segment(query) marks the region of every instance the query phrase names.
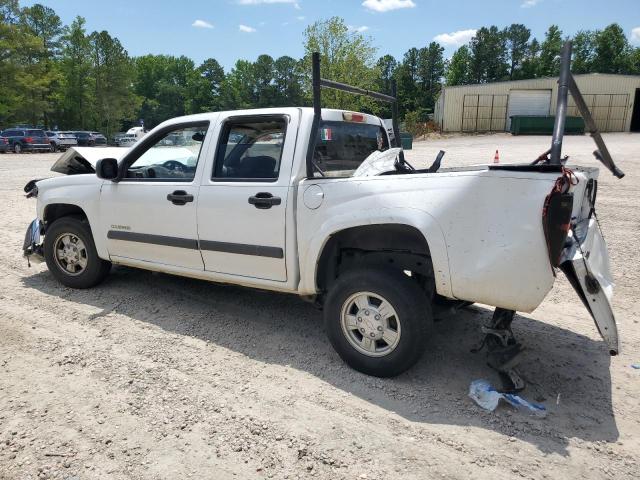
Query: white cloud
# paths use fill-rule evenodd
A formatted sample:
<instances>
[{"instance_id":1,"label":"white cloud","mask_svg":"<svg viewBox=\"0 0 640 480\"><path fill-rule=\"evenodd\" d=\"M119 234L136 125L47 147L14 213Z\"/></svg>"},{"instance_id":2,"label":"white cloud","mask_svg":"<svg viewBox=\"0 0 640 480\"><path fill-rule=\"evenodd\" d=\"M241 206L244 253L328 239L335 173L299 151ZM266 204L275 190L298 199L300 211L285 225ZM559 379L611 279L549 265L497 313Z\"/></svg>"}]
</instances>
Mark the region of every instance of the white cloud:
<instances>
[{"instance_id":1,"label":"white cloud","mask_svg":"<svg viewBox=\"0 0 640 480\"><path fill-rule=\"evenodd\" d=\"M239 30L240 32L249 33L253 33L257 31L255 28L245 25L241 24L239 26Z\"/></svg>"},{"instance_id":2,"label":"white cloud","mask_svg":"<svg viewBox=\"0 0 640 480\"><path fill-rule=\"evenodd\" d=\"M521 8L530 8L535 6L542 0L524 0L522 4L521 3Z\"/></svg>"},{"instance_id":3,"label":"white cloud","mask_svg":"<svg viewBox=\"0 0 640 480\"><path fill-rule=\"evenodd\" d=\"M434 40L444 45L451 46L460 46L469 42L476 33L476 29L469 29L465 30L461 30L449 33L445 33L434 36Z\"/></svg>"},{"instance_id":4,"label":"white cloud","mask_svg":"<svg viewBox=\"0 0 640 480\"><path fill-rule=\"evenodd\" d=\"M204 20L198 19L192 23L192 27L211 29L215 27L210 23Z\"/></svg>"},{"instance_id":5,"label":"white cloud","mask_svg":"<svg viewBox=\"0 0 640 480\"><path fill-rule=\"evenodd\" d=\"M298 16L295 18L299 21L304 21L306 17L304 16Z\"/></svg>"},{"instance_id":6,"label":"white cloud","mask_svg":"<svg viewBox=\"0 0 640 480\"><path fill-rule=\"evenodd\" d=\"M632 29L631 33L630 42L637 45L640 45L640 27L636 27Z\"/></svg>"},{"instance_id":7,"label":"white cloud","mask_svg":"<svg viewBox=\"0 0 640 480\"><path fill-rule=\"evenodd\" d=\"M365 32L365 31L369 30L369 27L365 25L360 26L356 26L348 25L348 30L352 32L361 33Z\"/></svg>"},{"instance_id":8,"label":"white cloud","mask_svg":"<svg viewBox=\"0 0 640 480\"><path fill-rule=\"evenodd\" d=\"M366 8L378 12L385 12L398 9L408 8L412 8L417 5L411 0L364 0L361 5Z\"/></svg>"}]
</instances>

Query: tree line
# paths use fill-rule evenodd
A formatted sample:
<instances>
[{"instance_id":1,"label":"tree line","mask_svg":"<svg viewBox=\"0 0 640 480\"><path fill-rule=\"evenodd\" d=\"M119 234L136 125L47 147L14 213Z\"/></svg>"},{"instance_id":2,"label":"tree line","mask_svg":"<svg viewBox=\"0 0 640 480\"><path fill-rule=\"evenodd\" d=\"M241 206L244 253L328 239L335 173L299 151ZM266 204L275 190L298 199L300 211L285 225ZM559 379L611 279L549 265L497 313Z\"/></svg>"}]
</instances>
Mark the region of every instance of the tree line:
<instances>
[{"instance_id":1,"label":"tree line","mask_svg":"<svg viewBox=\"0 0 640 480\"><path fill-rule=\"evenodd\" d=\"M19 123L42 124L49 128L100 130L108 135L138 124L140 119L150 128L169 118L200 112L248 108L310 105L311 51L321 52L323 77L390 94L392 82L396 82L400 114L408 123L427 120L443 84L454 85L551 76L558 74L558 54L564 38L558 26L551 26L542 42L538 42L524 25L515 24L503 29L493 26L479 29L469 43L459 48L450 59L444 59L444 49L437 41L420 48L410 48L399 61L391 55L379 56L371 38L353 30L338 16L308 25L303 34L304 58L260 56L254 61L239 59L227 73L215 58L209 58L198 65L185 56L147 55L132 58L119 40L105 31L88 32L84 18L78 17L69 25L64 25L53 9L40 4L21 8L17 0L0 0L0 128ZM620 26L613 24L600 31L580 31L574 37L574 73L640 73L640 49L630 46ZM389 106L336 91L323 90L323 106L364 111L390 117Z\"/></svg>"}]
</instances>

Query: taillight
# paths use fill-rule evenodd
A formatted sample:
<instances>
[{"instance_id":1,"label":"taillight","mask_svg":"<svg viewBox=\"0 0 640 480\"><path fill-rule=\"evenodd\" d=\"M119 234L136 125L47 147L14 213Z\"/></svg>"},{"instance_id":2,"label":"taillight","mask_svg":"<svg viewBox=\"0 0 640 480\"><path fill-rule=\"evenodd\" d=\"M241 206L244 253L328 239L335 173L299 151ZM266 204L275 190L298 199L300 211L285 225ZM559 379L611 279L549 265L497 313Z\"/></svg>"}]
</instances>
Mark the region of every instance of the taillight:
<instances>
[{"instance_id":1,"label":"taillight","mask_svg":"<svg viewBox=\"0 0 640 480\"><path fill-rule=\"evenodd\" d=\"M343 119L348 122L356 122L361 123L365 121L365 115L363 114L351 112L343 112Z\"/></svg>"},{"instance_id":2,"label":"taillight","mask_svg":"<svg viewBox=\"0 0 640 480\"><path fill-rule=\"evenodd\" d=\"M31 137L25 137L24 140L25 143L33 143L33 138Z\"/></svg>"}]
</instances>

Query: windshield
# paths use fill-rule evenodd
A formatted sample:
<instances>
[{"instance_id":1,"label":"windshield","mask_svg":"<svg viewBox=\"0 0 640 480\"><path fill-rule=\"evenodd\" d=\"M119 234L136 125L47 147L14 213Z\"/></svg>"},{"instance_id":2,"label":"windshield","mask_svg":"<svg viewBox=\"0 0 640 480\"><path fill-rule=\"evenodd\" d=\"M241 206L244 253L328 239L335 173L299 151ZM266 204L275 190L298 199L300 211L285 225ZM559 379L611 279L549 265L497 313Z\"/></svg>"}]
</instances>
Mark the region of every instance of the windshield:
<instances>
[{"instance_id":1,"label":"windshield","mask_svg":"<svg viewBox=\"0 0 640 480\"><path fill-rule=\"evenodd\" d=\"M361 123L355 123L335 121L322 121L318 130L314 154L315 172L314 177L350 177L372 153L386 151L389 147L387 134L383 126Z\"/></svg>"}]
</instances>

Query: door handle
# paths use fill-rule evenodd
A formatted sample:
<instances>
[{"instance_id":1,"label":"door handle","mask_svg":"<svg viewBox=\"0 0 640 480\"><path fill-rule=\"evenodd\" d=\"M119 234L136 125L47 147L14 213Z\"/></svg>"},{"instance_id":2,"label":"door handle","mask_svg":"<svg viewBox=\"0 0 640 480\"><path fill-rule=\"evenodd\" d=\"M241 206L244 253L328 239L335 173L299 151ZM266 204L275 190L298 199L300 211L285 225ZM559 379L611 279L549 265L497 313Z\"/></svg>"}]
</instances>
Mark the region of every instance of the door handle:
<instances>
[{"instance_id":1,"label":"door handle","mask_svg":"<svg viewBox=\"0 0 640 480\"><path fill-rule=\"evenodd\" d=\"M273 196L270 192L260 192L255 195L248 198L248 203L253 205L259 209L268 209L275 205L281 205L281 198Z\"/></svg>"},{"instance_id":2,"label":"door handle","mask_svg":"<svg viewBox=\"0 0 640 480\"><path fill-rule=\"evenodd\" d=\"M184 205L189 202L193 202L194 198L193 195L189 194L183 190L177 190L172 193L167 195L167 200L171 201L174 205L178 205L180 206Z\"/></svg>"}]
</instances>

